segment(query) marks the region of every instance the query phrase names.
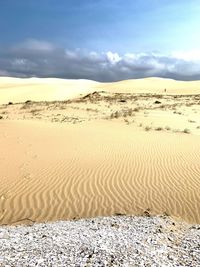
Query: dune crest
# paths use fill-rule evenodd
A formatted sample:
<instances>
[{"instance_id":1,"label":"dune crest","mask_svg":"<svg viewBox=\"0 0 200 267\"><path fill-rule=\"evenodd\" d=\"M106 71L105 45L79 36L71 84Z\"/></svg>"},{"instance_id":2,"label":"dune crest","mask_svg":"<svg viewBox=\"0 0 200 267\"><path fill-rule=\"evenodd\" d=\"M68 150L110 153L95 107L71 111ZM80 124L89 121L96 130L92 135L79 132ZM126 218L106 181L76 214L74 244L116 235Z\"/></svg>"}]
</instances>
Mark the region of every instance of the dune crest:
<instances>
[{"instance_id":1,"label":"dune crest","mask_svg":"<svg viewBox=\"0 0 200 267\"><path fill-rule=\"evenodd\" d=\"M127 80L109 83L102 83L89 80L75 80L69 79L47 78L22 78L0 77L0 104L5 104L9 102L23 102L30 99L34 101L49 101L70 99L96 91L102 91L102 90L114 93L136 93L165 94L165 88L167 94L175 95L200 94L200 81L178 81L170 79L156 78L156 77L140 79Z\"/></svg>"}]
</instances>

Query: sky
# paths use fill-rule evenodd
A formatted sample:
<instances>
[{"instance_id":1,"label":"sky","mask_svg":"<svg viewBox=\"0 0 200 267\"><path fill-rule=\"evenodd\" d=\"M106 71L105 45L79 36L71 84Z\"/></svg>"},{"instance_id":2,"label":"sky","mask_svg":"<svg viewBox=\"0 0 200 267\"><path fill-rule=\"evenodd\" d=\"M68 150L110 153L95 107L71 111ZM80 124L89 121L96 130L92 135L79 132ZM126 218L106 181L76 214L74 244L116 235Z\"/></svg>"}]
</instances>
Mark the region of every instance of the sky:
<instances>
[{"instance_id":1,"label":"sky","mask_svg":"<svg viewBox=\"0 0 200 267\"><path fill-rule=\"evenodd\" d=\"M76 79L90 79L105 82L154 76L182 80L195 80L200 79L200 0L92 0L0 0L0 76L29 77L52 77Z\"/></svg>"}]
</instances>

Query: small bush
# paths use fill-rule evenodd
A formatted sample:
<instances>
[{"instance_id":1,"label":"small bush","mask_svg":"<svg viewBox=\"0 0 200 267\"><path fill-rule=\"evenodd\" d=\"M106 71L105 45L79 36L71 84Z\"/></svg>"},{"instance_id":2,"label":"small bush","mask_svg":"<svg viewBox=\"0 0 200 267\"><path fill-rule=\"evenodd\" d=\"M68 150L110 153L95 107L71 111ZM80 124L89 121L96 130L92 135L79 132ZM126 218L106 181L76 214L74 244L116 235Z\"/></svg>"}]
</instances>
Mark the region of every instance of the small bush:
<instances>
[{"instance_id":1,"label":"small bush","mask_svg":"<svg viewBox=\"0 0 200 267\"><path fill-rule=\"evenodd\" d=\"M196 121L192 120L188 120L188 122L192 123L196 123Z\"/></svg>"},{"instance_id":2,"label":"small bush","mask_svg":"<svg viewBox=\"0 0 200 267\"><path fill-rule=\"evenodd\" d=\"M183 133L189 134L191 132L190 129L186 128L183 130Z\"/></svg>"},{"instance_id":3,"label":"small bush","mask_svg":"<svg viewBox=\"0 0 200 267\"><path fill-rule=\"evenodd\" d=\"M157 100L153 103L156 104L161 104L161 102Z\"/></svg>"},{"instance_id":4,"label":"small bush","mask_svg":"<svg viewBox=\"0 0 200 267\"><path fill-rule=\"evenodd\" d=\"M31 112L30 113L33 115L37 115L41 110L42 109L33 109L29 111Z\"/></svg>"},{"instance_id":5,"label":"small bush","mask_svg":"<svg viewBox=\"0 0 200 267\"><path fill-rule=\"evenodd\" d=\"M132 116L133 114L133 110L134 109L130 108L127 110L122 110L122 115L123 117Z\"/></svg>"},{"instance_id":6,"label":"small bush","mask_svg":"<svg viewBox=\"0 0 200 267\"><path fill-rule=\"evenodd\" d=\"M110 117L111 119L118 118L121 116L121 113L118 111L111 113Z\"/></svg>"},{"instance_id":7,"label":"small bush","mask_svg":"<svg viewBox=\"0 0 200 267\"><path fill-rule=\"evenodd\" d=\"M146 126L145 129L145 131L148 131L152 128L150 126Z\"/></svg>"},{"instance_id":8,"label":"small bush","mask_svg":"<svg viewBox=\"0 0 200 267\"><path fill-rule=\"evenodd\" d=\"M166 105L162 104L163 105L160 105L161 110L162 109L166 108Z\"/></svg>"},{"instance_id":9,"label":"small bush","mask_svg":"<svg viewBox=\"0 0 200 267\"><path fill-rule=\"evenodd\" d=\"M137 107L132 110L135 112L139 112L140 108L139 110L139 107Z\"/></svg>"},{"instance_id":10,"label":"small bush","mask_svg":"<svg viewBox=\"0 0 200 267\"><path fill-rule=\"evenodd\" d=\"M172 113L180 115L183 113L179 111L175 111Z\"/></svg>"},{"instance_id":11,"label":"small bush","mask_svg":"<svg viewBox=\"0 0 200 267\"><path fill-rule=\"evenodd\" d=\"M133 114L133 109L131 107L129 110L128 108L127 114L128 112L128 116L132 116Z\"/></svg>"},{"instance_id":12,"label":"small bush","mask_svg":"<svg viewBox=\"0 0 200 267\"><path fill-rule=\"evenodd\" d=\"M155 130L158 131L162 131L164 129L161 127L156 127Z\"/></svg>"},{"instance_id":13,"label":"small bush","mask_svg":"<svg viewBox=\"0 0 200 267\"><path fill-rule=\"evenodd\" d=\"M165 127L165 129L168 131L172 129L168 126Z\"/></svg>"}]
</instances>

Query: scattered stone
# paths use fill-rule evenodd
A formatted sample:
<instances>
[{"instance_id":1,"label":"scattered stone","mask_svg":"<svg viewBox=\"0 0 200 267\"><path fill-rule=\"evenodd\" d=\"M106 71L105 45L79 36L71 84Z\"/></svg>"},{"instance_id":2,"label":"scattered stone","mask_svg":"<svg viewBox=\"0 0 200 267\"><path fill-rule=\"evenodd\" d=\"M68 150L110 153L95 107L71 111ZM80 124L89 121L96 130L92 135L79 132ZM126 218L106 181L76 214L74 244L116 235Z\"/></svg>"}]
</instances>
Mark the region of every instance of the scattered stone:
<instances>
[{"instance_id":1,"label":"scattered stone","mask_svg":"<svg viewBox=\"0 0 200 267\"><path fill-rule=\"evenodd\" d=\"M199 243L200 237L200 229L199 225L192 225L178 221L176 222L169 217L163 216L152 216L148 217L144 216L114 216L112 217L101 217L90 219L82 219L74 221L63 221L52 223L34 224L31 226L4 226L0 227L0 266L24 266L55 266L59 267L64 266L92 266L96 267L105 266L153 266L157 267L188 266L193 267L200 266L200 247ZM177 227L173 232L169 231L174 223Z\"/></svg>"}]
</instances>

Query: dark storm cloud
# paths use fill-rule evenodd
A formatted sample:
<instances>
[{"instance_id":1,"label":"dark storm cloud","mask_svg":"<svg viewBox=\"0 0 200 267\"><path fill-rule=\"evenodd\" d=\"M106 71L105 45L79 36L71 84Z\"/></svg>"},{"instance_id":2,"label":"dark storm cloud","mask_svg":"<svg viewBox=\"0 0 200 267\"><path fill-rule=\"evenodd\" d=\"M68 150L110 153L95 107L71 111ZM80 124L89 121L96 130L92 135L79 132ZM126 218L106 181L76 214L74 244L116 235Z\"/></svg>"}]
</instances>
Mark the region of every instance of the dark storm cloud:
<instances>
[{"instance_id":1,"label":"dark storm cloud","mask_svg":"<svg viewBox=\"0 0 200 267\"><path fill-rule=\"evenodd\" d=\"M147 77L154 76L185 80L191 80L200 79L200 65L199 61L190 60L174 56L166 56L155 53L142 53L119 55L116 53L110 52L104 53L88 52L81 50L69 50L57 47L51 43L35 40L28 40L23 43L8 47L0 47L0 76L30 77L34 76L41 77L55 77L81 79L89 79L106 82L126 79Z\"/></svg>"}]
</instances>

